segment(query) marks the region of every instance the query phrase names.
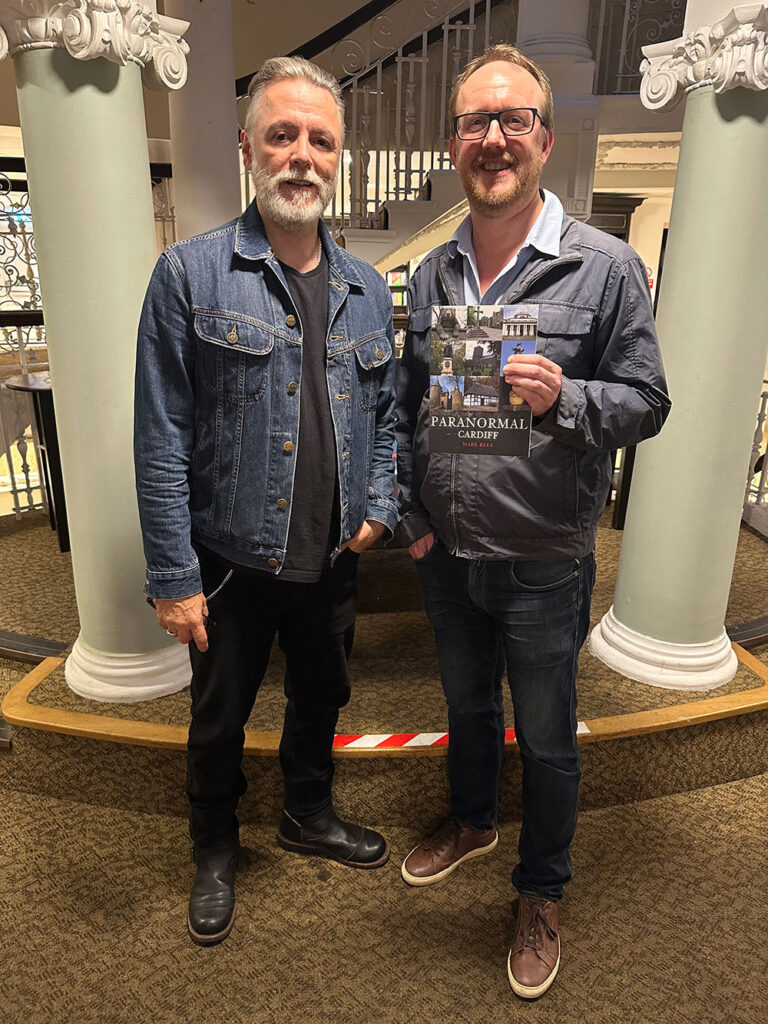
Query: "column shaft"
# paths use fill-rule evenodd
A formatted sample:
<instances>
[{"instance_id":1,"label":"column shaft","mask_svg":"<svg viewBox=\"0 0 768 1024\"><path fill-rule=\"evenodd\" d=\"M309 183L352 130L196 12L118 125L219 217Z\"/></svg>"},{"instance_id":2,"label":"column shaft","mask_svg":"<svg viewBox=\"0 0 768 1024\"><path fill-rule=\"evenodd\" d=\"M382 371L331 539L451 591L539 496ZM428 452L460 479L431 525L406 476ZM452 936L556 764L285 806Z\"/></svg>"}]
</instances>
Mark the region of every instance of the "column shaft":
<instances>
[{"instance_id":1,"label":"column shaft","mask_svg":"<svg viewBox=\"0 0 768 1024\"><path fill-rule=\"evenodd\" d=\"M39 266L69 522L81 635L67 667L68 679L81 692L110 699L140 699L120 689L121 670L105 669L105 680L81 678L76 650L86 651L93 667L116 654L115 665L135 676L134 656L144 663L151 651L156 653L146 695L178 689L188 678L187 670L179 676L180 655L157 627L154 615L141 597L144 573L132 463L132 402L136 330L144 292L156 255L140 73L136 65L119 66L104 59L77 61L60 49L17 51L14 60Z\"/></svg>"},{"instance_id":2,"label":"column shaft","mask_svg":"<svg viewBox=\"0 0 768 1024\"><path fill-rule=\"evenodd\" d=\"M586 221L590 214L598 135L598 103L593 94L594 63L587 40L589 0L562 0L554 5L542 3L538 0L519 0L517 45L546 72L550 79L555 103L555 144L543 173L542 184L560 196L567 214Z\"/></svg>"},{"instance_id":3,"label":"column shaft","mask_svg":"<svg viewBox=\"0 0 768 1024\"><path fill-rule=\"evenodd\" d=\"M166 13L191 22L186 37L191 47L187 82L183 89L169 96L173 171L173 189L176 218L177 238L186 238L222 224L239 215L242 209L239 168L238 129L230 0L167 0Z\"/></svg>"},{"instance_id":4,"label":"column shaft","mask_svg":"<svg viewBox=\"0 0 768 1024\"><path fill-rule=\"evenodd\" d=\"M765 168L768 164L768 94L739 88L716 96L711 88L700 88L688 96L659 305L658 324L673 407L662 434L638 449L613 610L593 633L592 648L602 659L632 677L659 685L698 688L722 685L737 669L723 627L737 542L756 411L765 359L768 306L763 254L768 230L768 210L764 202ZM611 635L614 628L631 630L621 643L629 657L618 654ZM672 645L681 645L678 659Z\"/></svg>"},{"instance_id":5,"label":"column shaft","mask_svg":"<svg viewBox=\"0 0 768 1024\"><path fill-rule=\"evenodd\" d=\"M591 61L592 56L586 37L589 14L589 0L563 0L555 4L545 4L531 0L520 0L517 27L518 44L535 60L552 58L557 55L570 60L578 59Z\"/></svg>"}]
</instances>

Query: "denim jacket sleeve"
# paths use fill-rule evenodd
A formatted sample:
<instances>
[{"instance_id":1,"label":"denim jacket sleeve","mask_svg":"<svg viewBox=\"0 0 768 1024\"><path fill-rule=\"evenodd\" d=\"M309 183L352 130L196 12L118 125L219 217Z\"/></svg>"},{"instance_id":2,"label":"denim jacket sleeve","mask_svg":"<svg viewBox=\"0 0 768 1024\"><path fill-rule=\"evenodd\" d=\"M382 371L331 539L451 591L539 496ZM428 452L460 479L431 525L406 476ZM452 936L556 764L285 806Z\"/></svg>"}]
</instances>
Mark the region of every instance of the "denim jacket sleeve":
<instances>
[{"instance_id":1,"label":"denim jacket sleeve","mask_svg":"<svg viewBox=\"0 0 768 1024\"><path fill-rule=\"evenodd\" d=\"M562 443L578 449L600 449L609 451L637 443L659 433L672 405L669 398L656 333L646 271L638 257L624 262L617 262L607 284L598 316L596 335L596 364L592 380L563 379L559 399L548 413L535 426Z\"/></svg>"},{"instance_id":2,"label":"denim jacket sleeve","mask_svg":"<svg viewBox=\"0 0 768 1024\"><path fill-rule=\"evenodd\" d=\"M384 524L390 536L394 533L397 522L397 511L394 450L394 412L395 398L394 394L395 356L394 334L391 312L391 297L382 280L383 294L381 300L386 311L387 321L387 336L392 354L382 378L377 401L375 428L368 483L366 518Z\"/></svg>"},{"instance_id":3,"label":"denim jacket sleeve","mask_svg":"<svg viewBox=\"0 0 768 1024\"><path fill-rule=\"evenodd\" d=\"M134 457L139 510L147 570L147 594L158 599L188 596L201 591L201 581L198 559L191 544L188 471L195 442L195 346L191 315L182 268L173 253L164 253L158 261L149 284L139 325L135 390Z\"/></svg>"}]
</instances>

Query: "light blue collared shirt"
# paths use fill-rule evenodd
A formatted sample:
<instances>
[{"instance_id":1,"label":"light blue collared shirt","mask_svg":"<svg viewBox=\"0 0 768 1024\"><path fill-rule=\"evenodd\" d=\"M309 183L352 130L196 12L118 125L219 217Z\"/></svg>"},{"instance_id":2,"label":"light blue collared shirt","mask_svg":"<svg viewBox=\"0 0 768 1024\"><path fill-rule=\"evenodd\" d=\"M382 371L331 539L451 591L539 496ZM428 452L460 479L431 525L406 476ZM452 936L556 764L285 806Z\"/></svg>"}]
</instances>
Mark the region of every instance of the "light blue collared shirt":
<instances>
[{"instance_id":1,"label":"light blue collared shirt","mask_svg":"<svg viewBox=\"0 0 768 1024\"><path fill-rule=\"evenodd\" d=\"M462 255L464 285L464 302L468 304L498 304L508 290L513 280L521 271L536 250L546 255L557 257L560 253L560 242L564 210L557 196L546 189L542 189L544 204L522 247L500 272L482 296L480 292L479 276L473 245L471 215L467 216L460 224L447 244L449 255L453 258Z\"/></svg>"}]
</instances>

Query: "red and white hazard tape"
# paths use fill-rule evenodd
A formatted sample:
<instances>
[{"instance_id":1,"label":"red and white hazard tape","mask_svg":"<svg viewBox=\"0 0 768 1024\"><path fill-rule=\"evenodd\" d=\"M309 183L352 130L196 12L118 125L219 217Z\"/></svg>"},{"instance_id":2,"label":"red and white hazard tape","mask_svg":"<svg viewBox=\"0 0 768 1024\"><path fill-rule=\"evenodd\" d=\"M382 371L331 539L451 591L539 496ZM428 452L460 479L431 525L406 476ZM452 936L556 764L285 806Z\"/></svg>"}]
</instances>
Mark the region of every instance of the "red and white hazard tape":
<instances>
[{"instance_id":1,"label":"red and white hazard tape","mask_svg":"<svg viewBox=\"0 0 768 1024\"><path fill-rule=\"evenodd\" d=\"M337 734L334 739L334 748L357 749L378 749L447 746L449 741L449 732L430 733L422 732L420 733L381 734ZM585 722L578 722L577 734L586 734L591 732ZM505 742L513 742L515 738L514 729L505 729Z\"/></svg>"}]
</instances>

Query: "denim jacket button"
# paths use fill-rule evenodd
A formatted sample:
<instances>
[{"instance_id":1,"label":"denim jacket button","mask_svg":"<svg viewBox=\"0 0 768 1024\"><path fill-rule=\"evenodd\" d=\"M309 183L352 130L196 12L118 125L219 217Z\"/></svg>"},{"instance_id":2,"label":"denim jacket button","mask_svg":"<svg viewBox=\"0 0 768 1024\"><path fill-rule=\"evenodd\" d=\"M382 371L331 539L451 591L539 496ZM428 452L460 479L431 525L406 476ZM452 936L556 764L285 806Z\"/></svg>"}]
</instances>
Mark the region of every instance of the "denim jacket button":
<instances>
[{"instance_id":1,"label":"denim jacket button","mask_svg":"<svg viewBox=\"0 0 768 1024\"><path fill-rule=\"evenodd\" d=\"M293 328L296 324L296 318L293 314L289 314L286 318L286 326Z\"/></svg>"},{"instance_id":2,"label":"denim jacket button","mask_svg":"<svg viewBox=\"0 0 768 1024\"><path fill-rule=\"evenodd\" d=\"M288 393L292 395L295 394L298 389L298 383L293 381L288 384Z\"/></svg>"},{"instance_id":3,"label":"denim jacket button","mask_svg":"<svg viewBox=\"0 0 768 1024\"><path fill-rule=\"evenodd\" d=\"M272 568L276 568L279 564L277 559L275 558L272 558L268 559L268 566Z\"/></svg>"},{"instance_id":4,"label":"denim jacket button","mask_svg":"<svg viewBox=\"0 0 768 1024\"><path fill-rule=\"evenodd\" d=\"M283 509L287 507L288 501L284 498L279 498L276 503L278 508Z\"/></svg>"},{"instance_id":5,"label":"denim jacket button","mask_svg":"<svg viewBox=\"0 0 768 1024\"><path fill-rule=\"evenodd\" d=\"M293 442L287 440L283 446L284 451L289 453L293 451L295 446Z\"/></svg>"}]
</instances>

